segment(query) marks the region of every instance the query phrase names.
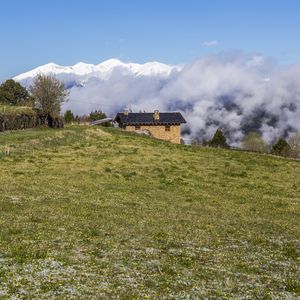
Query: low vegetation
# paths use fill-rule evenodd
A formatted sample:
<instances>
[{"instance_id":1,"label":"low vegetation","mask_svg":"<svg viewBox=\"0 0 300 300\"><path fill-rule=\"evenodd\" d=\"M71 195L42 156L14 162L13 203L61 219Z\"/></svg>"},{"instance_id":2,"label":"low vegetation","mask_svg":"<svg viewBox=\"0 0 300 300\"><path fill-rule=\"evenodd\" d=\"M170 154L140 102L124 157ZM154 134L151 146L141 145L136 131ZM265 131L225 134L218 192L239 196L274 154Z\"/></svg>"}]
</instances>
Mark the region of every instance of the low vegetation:
<instances>
[{"instance_id":1,"label":"low vegetation","mask_svg":"<svg viewBox=\"0 0 300 300\"><path fill-rule=\"evenodd\" d=\"M59 128L63 127L63 119L60 115L61 105L66 99L68 93L65 90L64 84L51 75L38 75L30 88L30 93L19 83L11 79L6 81L0 85L0 131L33 128L41 125L45 125L54 128Z\"/></svg>"},{"instance_id":2,"label":"low vegetation","mask_svg":"<svg viewBox=\"0 0 300 300\"><path fill-rule=\"evenodd\" d=\"M100 128L80 126L73 126L60 130L40 129L0 134L0 297L17 299L46 298L120 298L131 299L144 298L189 299L205 298L290 299L297 298L300 293L300 262L299 258L300 222L300 162L280 157L215 148L176 145L124 132L114 128Z\"/></svg>"},{"instance_id":3,"label":"low vegetation","mask_svg":"<svg viewBox=\"0 0 300 300\"><path fill-rule=\"evenodd\" d=\"M37 124L37 117L36 113L31 107L23 106L1 105L0 103L0 131L22 129L31 128L36 126Z\"/></svg>"},{"instance_id":4,"label":"low vegetation","mask_svg":"<svg viewBox=\"0 0 300 300\"><path fill-rule=\"evenodd\" d=\"M281 136L271 144L269 146L263 139L258 132L250 132L244 135L243 139L241 141L240 147L233 147L234 150L248 151L267 154L268 153L278 156L288 157L293 158L300 159L300 136L299 132L293 132L289 134L288 140ZM223 148L227 149L231 148L227 143L226 138L223 133L219 127L216 131L211 140L202 139L199 137L194 138L192 141L192 145L210 147Z\"/></svg>"}]
</instances>

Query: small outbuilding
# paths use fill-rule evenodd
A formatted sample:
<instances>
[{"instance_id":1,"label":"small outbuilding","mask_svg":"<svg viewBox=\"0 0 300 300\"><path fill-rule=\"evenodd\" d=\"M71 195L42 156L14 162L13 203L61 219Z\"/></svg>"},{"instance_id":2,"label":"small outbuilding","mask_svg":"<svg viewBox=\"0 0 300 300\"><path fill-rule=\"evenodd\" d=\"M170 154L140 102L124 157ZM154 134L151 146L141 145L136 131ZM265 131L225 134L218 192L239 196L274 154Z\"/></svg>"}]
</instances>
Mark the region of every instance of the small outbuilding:
<instances>
[{"instance_id":1,"label":"small outbuilding","mask_svg":"<svg viewBox=\"0 0 300 300\"><path fill-rule=\"evenodd\" d=\"M186 123L185 119L183 117L180 112L160 112L157 110L152 113L143 112L139 113L134 113L126 111L122 113L118 113L115 118L115 121L118 123L119 127L132 132L141 132L145 131L150 133L153 137L164 140L179 144L180 142L180 128L181 124Z\"/></svg>"}]
</instances>

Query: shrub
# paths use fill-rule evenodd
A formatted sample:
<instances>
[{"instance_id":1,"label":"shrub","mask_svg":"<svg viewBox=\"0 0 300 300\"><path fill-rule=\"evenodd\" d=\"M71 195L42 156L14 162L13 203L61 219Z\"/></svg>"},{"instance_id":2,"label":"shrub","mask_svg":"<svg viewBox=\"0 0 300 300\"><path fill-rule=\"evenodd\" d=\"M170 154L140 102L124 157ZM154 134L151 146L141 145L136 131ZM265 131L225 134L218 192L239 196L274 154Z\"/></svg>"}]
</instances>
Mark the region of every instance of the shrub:
<instances>
[{"instance_id":1,"label":"shrub","mask_svg":"<svg viewBox=\"0 0 300 300\"><path fill-rule=\"evenodd\" d=\"M0 115L0 131L11 130L23 129L35 127L37 124L37 117L36 113L32 108L28 107L9 107L5 109L1 106Z\"/></svg>"},{"instance_id":2,"label":"shrub","mask_svg":"<svg viewBox=\"0 0 300 300\"><path fill-rule=\"evenodd\" d=\"M0 131L13 130L32 128L37 126L41 126L45 125L54 128L62 128L64 125L63 119L60 115L52 116L45 116L41 115L36 111L30 107L12 106L0 106Z\"/></svg>"},{"instance_id":3,"label":"shrub","mask_svg":"<svg viewBox=\"0 0 300 300\"><path fill-rule=\"evenodd\" d=\"M271 153L275 155L284 156L286 157L291 155L291 148L290 146L285 139L281 137L281 138L277 139L279 140L274 144L273 144L272 148Z\"/></svg>"},{"instance_id":4,"label":"shrub","mask_svg":"<svg viewBox=\"0 0 300 300\"><path fill-rule=\"evenodd\" d=\"M37 117L37 125L40 126L45 125L51 128L63 128L64 126L64 121L63 117L62 117L58 115L53 115L55 116L49 115L44 115L38 114Z\"/></svg>"}]
</instances>

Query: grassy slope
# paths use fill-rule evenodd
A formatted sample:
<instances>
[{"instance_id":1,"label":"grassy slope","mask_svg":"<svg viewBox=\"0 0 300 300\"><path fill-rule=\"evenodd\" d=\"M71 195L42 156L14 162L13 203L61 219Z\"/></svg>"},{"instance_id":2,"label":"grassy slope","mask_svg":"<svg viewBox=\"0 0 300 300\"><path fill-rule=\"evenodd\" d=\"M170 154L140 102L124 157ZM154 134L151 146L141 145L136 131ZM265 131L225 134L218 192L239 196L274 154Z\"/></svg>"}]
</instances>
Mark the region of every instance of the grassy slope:
<instances>
[{"instance_id":1,"label":"grassy slope","mask_svg":"<svg viewBox=\"0 0 300 300\"><path fill-rule=\"evenodd\" d=\"M44 298L54 294L78 298L101 297L139 298L143 297L192 298L207 296L224 297L286 297L300 295L299 241L300 237L300 162L257 154L175 145L110 129L71 127L61 131L49 130L34 130L0 134L0 295L8 296Z\"/></svg>"}]
</instances>

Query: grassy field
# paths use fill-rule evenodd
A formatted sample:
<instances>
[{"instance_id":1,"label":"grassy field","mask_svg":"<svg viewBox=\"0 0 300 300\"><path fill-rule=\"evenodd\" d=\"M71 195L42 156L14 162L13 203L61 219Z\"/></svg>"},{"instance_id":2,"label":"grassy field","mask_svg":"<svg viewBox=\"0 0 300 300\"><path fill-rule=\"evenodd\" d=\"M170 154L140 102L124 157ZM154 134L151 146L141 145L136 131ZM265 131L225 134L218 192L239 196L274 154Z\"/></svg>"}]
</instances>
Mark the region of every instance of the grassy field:
<instances>
[{"instance_id":1,"label":"grassy field","mask_svg":"<svg viewBox=\"0 0 300 300\"><path fill-rule=\"evenodd\" d=\"M27 299L63 298L86 299L118 298L123 299L159 298L172 299L232 298L255 299L296 299L300 294L300 161L250 153L177 145L131 134L112 128L101 128L73 126L62 130L39 129L0 134L0 298Z\"/></svg>"}]
</instances>

